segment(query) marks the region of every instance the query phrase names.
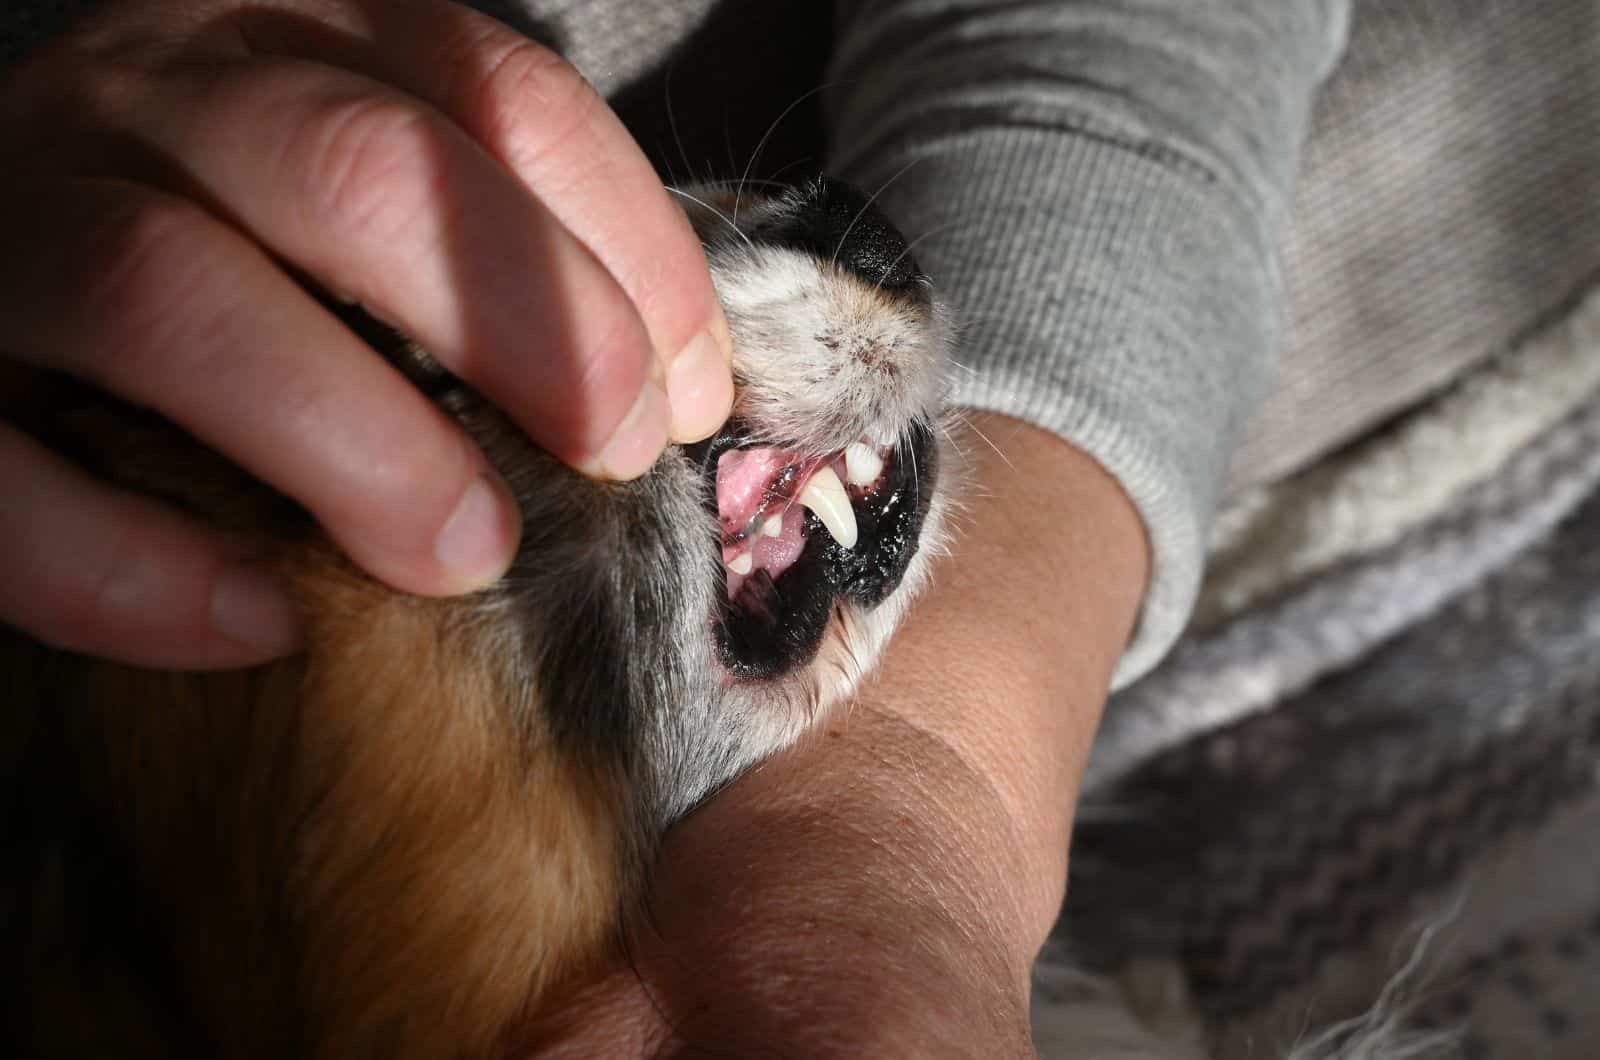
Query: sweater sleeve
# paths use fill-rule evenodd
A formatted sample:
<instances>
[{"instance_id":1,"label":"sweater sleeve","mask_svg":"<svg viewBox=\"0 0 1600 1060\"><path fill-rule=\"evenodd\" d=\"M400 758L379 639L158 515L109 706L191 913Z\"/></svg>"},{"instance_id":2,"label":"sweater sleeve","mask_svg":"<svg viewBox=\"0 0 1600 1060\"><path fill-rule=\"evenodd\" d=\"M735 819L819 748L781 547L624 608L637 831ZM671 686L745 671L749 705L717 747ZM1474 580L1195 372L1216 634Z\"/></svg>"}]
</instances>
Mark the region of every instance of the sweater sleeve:
<instances>
[{"instance_id":1,"label":"sweater sleeve","mask_svg":"<svg viewBox=\"0 0 1600 1060\"><path fill-rule=\"evenodd\" d=\"M1050 430L1094 457L1121 483L1146 524L1154 562L1135 633L1113 679L1120 688L1154 667L1179 635L1194 605L1203 562L1205 535L1240 422L1258 399L1278 337L1281 289L1276 252L1313 93L1342 50L1348 16L1347 0L842 0L828 99L830 170L862 186L915 239L915 256L953 305L961 328L953 395L957 405L1008 414Z\"/></svg>"}]
</instances>

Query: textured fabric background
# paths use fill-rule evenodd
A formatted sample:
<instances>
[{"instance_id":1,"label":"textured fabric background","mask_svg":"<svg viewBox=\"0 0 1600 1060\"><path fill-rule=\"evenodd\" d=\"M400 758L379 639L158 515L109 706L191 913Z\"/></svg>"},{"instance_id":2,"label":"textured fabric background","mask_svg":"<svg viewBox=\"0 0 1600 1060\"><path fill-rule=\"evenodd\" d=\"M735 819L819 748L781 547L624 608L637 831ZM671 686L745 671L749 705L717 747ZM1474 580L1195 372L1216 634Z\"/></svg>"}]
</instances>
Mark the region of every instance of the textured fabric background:
<instances>
[{"instance_id":1,"label":"textured fabric background","mask_svg":"<svg viewBox=\"0 0 1600 1060\"><path fill-rule=\"evenodd\" d=\"M1600 400L1591 399L1510 459L1495 476L1459 493L1453 505L1401 537L1393 546L1355 557L1324 576L1305 579L1274 598L1205 633L1185 639L1164 666L1114 699L1099 736L1086 784L1093 791L1155 753L1259 712L1273 710L1318 680L1360 664L1391 638L1429 622L1439 609L1548 536L1600 484ZM1545 338L1548 343L1569 337L1560 329ZM1415 677L1425 682L1431 676L1423 668ZM1496 410L1484 407L1482 416L1493 419Z\"/></svg>"},{"instance_id":2,"label":"textured fabric background","mask_svg":"<svg viewBox=\"0 0 1600 1060\"><path fill-rule=\"evenodd\" d=\"M1395 1032L1440 1033L1409 1056L1570 1060L1600 1055L1600 787L1600 291L1600 4L1370 1L1357 4L1350 53L1320 106L1287 245L1292 311L1280 375L1234 464L1235 492L1216 529L1218 564L1202 596L1203 623L1156 672L1113 698L1091 768L1066 912L1036 977L1036 1027L1062 1058L1083 1055L1071 1029L1113 998L1151 1045L1137 1057L1276 1058L1355 1017L1308 1056L1389 1057ZM1084 967L1107 974L1085 988Z\"/></svg>"},{"instance_id":3,"label":"textured fabric background","mask_svg":"<svg viewBox=\"0 0 1600 1060\"><path fill-rule=\"evenodd\" d=\"M1600 905L1600 849L1574 835L1573 814L1593 822L1600 716L1600 496L1592 495L1548 537L1424 622L1310 688L1231 726L1217 727L1152 760L1092 796L1077 836L1065 932L1075 959L1112 971L1135 959L1167 958L1178 962L1222 1056L1282 1055L1249 1051L1364 1010L1400 966L1423 925L1438 924L1430 958L1406 991L1415 1022L1436 1025L1482 1043L1474 1056L1557 1056L1511 1047L1528 1031L1571 1037L1593 1014L1571 985L1594 977L1600 953L1590 934ZM1529 983L1513 972L1532 946L1532 934L1561 956ZM1506 989L1529 1010L1512 1025L1501 1008L1471 999ZM1592 1055L1600 1037L1571 1043L1572 1056Z\"/></svg>"},{"instance_id":4,"label":"textured fabric background","mask_svg":"<svg viewBox=\"0 0 1600 1060\"><path fill-rule=\"evenodd\" d=\"M1285 251L1289 322L1278 375L1233 458L1234 485L1274 480L1303 467L1445 385L1565 303L1600 267L1600 7L1584 0L1367 0L1357 3L1346 60L1319 97Z\"/></svg>"}]
</instances>

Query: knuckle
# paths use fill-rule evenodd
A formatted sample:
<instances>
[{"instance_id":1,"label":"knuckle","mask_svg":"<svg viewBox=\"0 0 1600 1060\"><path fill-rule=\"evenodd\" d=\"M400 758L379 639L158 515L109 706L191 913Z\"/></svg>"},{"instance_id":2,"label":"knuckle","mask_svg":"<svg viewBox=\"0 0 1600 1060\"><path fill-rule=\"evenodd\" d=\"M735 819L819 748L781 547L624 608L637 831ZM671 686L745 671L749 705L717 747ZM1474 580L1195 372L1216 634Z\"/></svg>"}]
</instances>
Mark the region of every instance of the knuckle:
<instances>
[{"instance_id":1,"label":"knuckle","mask_svg":"<svg viewBox=\"0 0 1600 1060\"><path fill-rule=\"evenodd\" d=\"M202 279L213 270L197 208L178 200L154 197L101 210L90 235L84 273L90 285L81 301L95 320L106 322L107 346L85 351L80 371L92 381L104 385L159 377L158 364L183 355L189 345L176 341L206 287Z\"/></svg>"},{"instance_id":2,"label":"knuckle","mask_svg":"<svg viewBox=\"0 0 1600 1060\"><path fill-rule=\"evenodd\" d=\"M488 64L481 79L484 91L495 98L522 99L530 104L545 107L565 106L586 100L594 91L577 69L556 53L532 41L520 40L505 44Z\"/></svg>"},{"instance_id":3,"label":"knuckle","mask_svg":"<svg viewBox=\"0 0 1600 1060\"><path fill-rule=\"evenodd\" d=\"M131 572L142 567L141 559L126 533L117 536L110 550L97 568L87 571L75 594L69 593L63 609L65 624L79 636L104 638L108 632L120 630L128 621L130 606L137 591L136 578Z\"/></svg>"},{"instance_id":4,"label":"knuckle","mask_svg":"<svg viewBox=\"0 0 1600 1060\"><path fill-rule=\"evenodd\" d=\"M496 148L505 151L509 163L520 170L535 166L544 158L590 128L606 106L601 96L578 70L552 51L528 40L507 44L475 76L476 98L467 105Z\"/></svg>"},{"instance_id":5,"label":"knuckle","mask_svg":"<svg viewBox=\"0 0 1600 1060\"><path fill-rule=\"evenodd\" d=\"M464 476L472 464L466 451L470 443L457 435L427 408L420 406L388 410L388 416L374 416L370 445L373 455L367 465L370 488L383 506L397 510L417 509L420 520L427 522L431 509L447 503L464 485Z\"/></svg>"},{"instance_id":6,"label":"knuckle","mask_svg":"<svg viewBox=\"0 0 1600 1060\"><path fill-rule=\"evenodd\" d=\"M47 611L39 615L37 634L49 643L71 650L91 650L120 642L145 602L150 560L126 526L102 527L103 547L87 549L88 555L79 557L80 567L68 578L58 578L49 587L51 597Z\"/></svg>"},{"instance_id":7,"label":"knuckle","mask_svg":"<svg viewBox=\"0 0 1600 1060\"><path fill-rule=\"evenodd\" d=\"M626 411L638 389L650 375L651 352L638 322L626 308L619 307L610 318L602 321L585 336L586 341L572 350L567 363L570 392L587 397L581 407L588 408L598 405L615 405L613 411L619 419ZM597 424L591 426L608 436L615 423Z\"/></svg>"},{"instance_id":8,"label":"knuckle","mask_svg":"<svg viewBox=\"0 0 1600 1060\"><path fill-rule=\"evenodd\" d=\"M418 216L427 184L426 168L438 155L440 134L425 111L402 100L381 95L365 95L326 103L303 124L288 146L286 163L304 192L296 198L309 231L331 231L362 238L389 239L401 234Z\"/></svg>"},{"instance_id":9,"label":"knuckle","mask_svg":"<svg viewBox=\"0 0 1600 1060\"><path fill-rule=\"evenodd\" d=\"M417 452L411 444L379 453L368 463L370 477L363 484L369 492L370 505L361 515L366 519L381 523L385 532L397 536L411 536L420 544L426 543L434 524L441 523L448 510L447 487L454 485L453 478L440 474L439 462L432 452ZM406 513L406 519L396 519L395 513Z\"/></svg>"},{"instance_id":10,"label":"knuckle","mask_svg":"<svg viewBox=\"0 0 1600 1060\"><path fill-rule=\"evenodd\" d=\"M307 481L306 495L300 497L326 524L354 530L370 541L391 538L420 539L427 533L424 525L457 485L465 463L465 439L454 436L443 417L415 393L400 391L397 400L375 400L371 392L354 392L329 380L324 363L314 358L287 370L275 391L273 421L276 430L288 437L320 439L316 482Z\"/></svg>"},{"instance_id":11,"label":"knuckle","mask_svg":"<svg viewBox=\"0 0 1600 1060\"><path fill-rule=\"evenodd\" d=\"M687 303L692 295L696 294L694 261L683 261L683 255L658 253L636 256L628 260L625 267L617 271L616 278L628 294L640 316L646 320L665 316L680 302ZM710 304L702 312L709 317Z\"/></svg>"}]
</instances>

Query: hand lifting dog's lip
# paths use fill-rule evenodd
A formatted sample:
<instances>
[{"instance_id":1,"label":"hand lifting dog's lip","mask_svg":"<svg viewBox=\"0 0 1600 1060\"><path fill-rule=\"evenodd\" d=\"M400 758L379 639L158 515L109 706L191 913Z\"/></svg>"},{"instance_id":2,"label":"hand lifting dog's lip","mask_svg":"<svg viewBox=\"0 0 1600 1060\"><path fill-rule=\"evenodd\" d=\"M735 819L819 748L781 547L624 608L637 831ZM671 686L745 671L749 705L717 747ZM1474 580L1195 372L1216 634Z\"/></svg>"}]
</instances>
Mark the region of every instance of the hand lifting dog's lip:
<instances>
[{"instance_id":1,"label":"hand lifting dog's lip","mask_svg":"<svg viewBox=\"0 0 1600 1060\"><path fill-rule=\"evenodd\" d=\"M587 479L536 447L500 413L411 344L347 306L345 318L471 433L506 479L521 504L525 535L508 575L480 594L441 601L404 596L359 572L299 509L149 416L88 399L83 409L44 409L39 433L109 480L162 497L223 528L263 534L306 619L307 652L248 674L173 676L62 656L14 635L0 643L12 721L25 736L13 790L64 793L38 812L40 847L8 889L66 880L61 916L43 928L68 950L108 945L82 925L117 919L143 949L111 950L108 975L184 997L188 1017L170 1044L225 1055L483 1055L610 949L662 830L746 768L791 743L858 686L925 579L947 524L942 417L949 323L903 239L859 191L820 179L770 195L711 185L678 190L704 246L734 344L733 418L708 441L669 449L647 475L627 484ZM36 998L82 992L41 977ZM150 933L183 909L188 928Z\"/></svg>"}]
</instances>

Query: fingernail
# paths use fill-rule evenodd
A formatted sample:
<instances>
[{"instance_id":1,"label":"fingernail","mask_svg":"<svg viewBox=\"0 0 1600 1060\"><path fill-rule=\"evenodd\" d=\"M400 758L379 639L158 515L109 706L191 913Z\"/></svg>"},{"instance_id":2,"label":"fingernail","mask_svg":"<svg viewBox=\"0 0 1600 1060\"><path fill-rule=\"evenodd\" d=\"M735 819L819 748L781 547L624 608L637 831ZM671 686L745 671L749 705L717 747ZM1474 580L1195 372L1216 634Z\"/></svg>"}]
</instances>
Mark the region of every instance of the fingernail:
<instances>
[{"instance_id":1,"label":"fingernail","mask_svg":"<svg viewBox=\"0 0 1600 1060\"><path fill-rule=\"evenodd\" d=\"M727 420L733 399L733 389L728 361L722 349L709 332L701 332L682 349L671 363L667 376L667 392L671 409L671 438L678 442L694 442L710 436Z\"/></svg>"},{"instance_id":2,"label":"fingernail","mask_svg":"<svg viewBox=\"0 0 1600 1060\"><path fill-rule=\"evenodd\" d=\"M435 554L438 561L457 581L452 591L464 592L483 587L498 578L508 567L514 552L518 530L518 519L509 501L489 478L485 476L475 480L466 490L436 539Z\"/></svg>"},{"instance_id":3,"label":"fingernail","mask_svg":"<svg viewBox=\"0 0 1600 1060\"><path fill-rule=\"evenodd\" d=\"M668 438L669 414L666 395L654 381L646 381L632 407L599 455L586 470L597 475L618 480L629 480L639 476L649 469L666 445Z\"/></svg>"},{"instance_id":4,"label":"fingernail","mask_svg":"<svg viewBox=\"0 0 1600 1060\"><path fill-rule=\"evenodd\" d=\"M211 599L211 619L215 628L230 639L276 655L289 654L300 646L300 629L298 618L284 588L265 573L246 567L235 567L222 574L214 588Z\"/></svg>"}]
</instances>

